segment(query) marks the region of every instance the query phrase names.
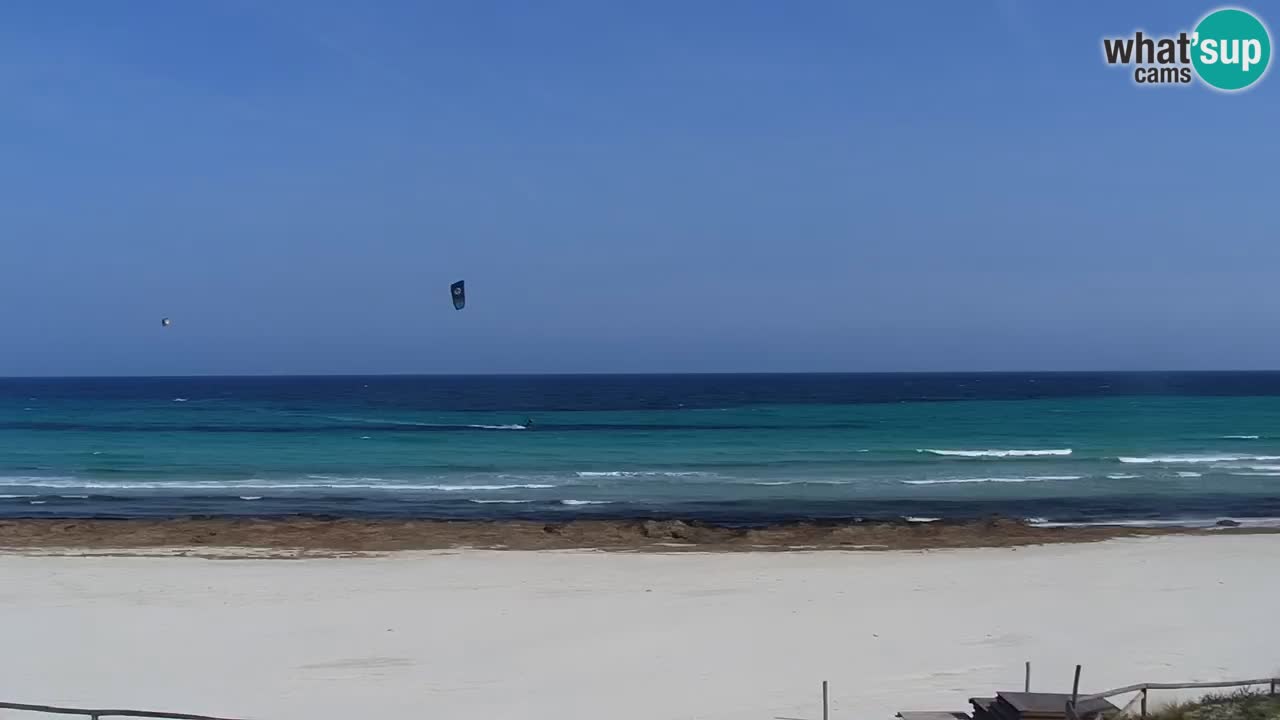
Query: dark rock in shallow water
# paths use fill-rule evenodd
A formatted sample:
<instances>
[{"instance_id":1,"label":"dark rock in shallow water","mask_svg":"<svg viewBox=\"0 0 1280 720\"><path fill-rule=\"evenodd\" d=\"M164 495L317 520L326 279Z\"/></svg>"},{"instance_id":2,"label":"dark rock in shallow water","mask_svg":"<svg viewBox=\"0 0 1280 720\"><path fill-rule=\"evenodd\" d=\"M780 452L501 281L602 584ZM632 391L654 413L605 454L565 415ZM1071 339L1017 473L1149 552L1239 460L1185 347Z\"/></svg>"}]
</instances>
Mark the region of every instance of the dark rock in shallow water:
<instances>
[{"instance_id":1,"label":"dark rock in shallow water","mask_svg":"<svg viewBox=\"0 0 1280 720\"><path fill-rule=\"evenodd\" d=\"M859 544L863 541L860 535L854 527L840 527L832 530L829 534L829 541L835 544Z\"/></svg>"},{"instance_id":2,"label":"dark rock in shallow water","mask_svg":"<svg viewBox=\"0 0 1280 720\"><path fill-rule=\"evenodd\" d=\"M999 515L995 515L988 518L985 522L985 527L989 530L1008 530L1021 528L1027 526L1026 522L1021 520Z\"/></svg>"},{"instance_id":3,"label":"dark rock in shallow water","mask_svg":"<svg viewBox=\"0 0 1280 720\"><path fill-rule=\"evenodd\" d=\"M645 537L659 539L687 539L689 528L687 524L679 520L658 521L654 520L647 520L642 523L641 532Z\"/></svg>"},{"instance_id":4,"label":"dark rock in shallow water","mask_svg":"<svg viewBox=\"0 0 1280 720\"><path fill-rule=\"evenodd\" d=\"M1238 527L1242 524L1240 522L1228 519L1219 520L1216 524L1216 526L1221 527Z\"/></svg>"}]
</instances>

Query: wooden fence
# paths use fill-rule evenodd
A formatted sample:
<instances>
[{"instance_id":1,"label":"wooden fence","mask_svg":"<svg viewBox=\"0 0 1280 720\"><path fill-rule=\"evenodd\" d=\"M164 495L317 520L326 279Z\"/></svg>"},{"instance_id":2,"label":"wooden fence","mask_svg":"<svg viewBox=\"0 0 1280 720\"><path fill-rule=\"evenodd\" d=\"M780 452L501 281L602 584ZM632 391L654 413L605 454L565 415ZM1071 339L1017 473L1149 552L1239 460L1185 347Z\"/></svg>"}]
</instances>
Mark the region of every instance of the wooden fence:
<instances>
[{"instance_id":1,"label":"wooden fence","mask_svg":"<svg viewBox=\"0 0 1280 720\"><path fill-rule=\"evenodd\" d=\"M1214 689L1268 686L1270 694L1275 695L1280 687L1280 678L1275 677L1233 681L1177 683L1142 683L1120 687L1102 692L1084 695L1079 695L1079 682L1081 667L1077 664L1071 699L1067 703L1067 716L1069 720L1078 720L1076 709L1079 703L1137 692L1141 694L1140 716L1146 719L1148 712L1148 695L1150 690Z\"/></svg>"},{"instance_id":2,"label":"wooden fence","mask_svg":"<svg viewBox=\"0 0 1280 720\"><path fill-rule=\"evenodd\" d=\"M111 709L94 709L61 707L53 706L0 702L0 709L26 711L38 713L83 716L95 720L112 717L147 718L152 718L160 720L233 720L227 718L181 713Z\"/></svg>"},{"instance_id":3,"label":"wooden fence","mask_svg":"<svg viewBox=\"0 0 1280 720\"><path fill-rule=\"evenodd\" d=\"M1143 683L1126 686L1098 693L1079 695L1079 685L1081 666L1076 665L1071 698L1067 702L1066 715L1069 720L1080 720L1076 710L1079 703L1136 692L1141 692L1141 717L1147 717L1147 701L1149 690L1206 689L1268 686L1274 696L1280 688L1280 677L1233 681L1185 683ZM40 713L82 716L97 720L110 717L149 718L160 720L234 720L210 716L180 713L110 709L89 709L0 702L0 709L5 709ZM829 719L828 696L828 682L822 681L822 720ZM1030 662L1025 665L1024 690L1030 691Z\"/></svg>"}]
</instances>

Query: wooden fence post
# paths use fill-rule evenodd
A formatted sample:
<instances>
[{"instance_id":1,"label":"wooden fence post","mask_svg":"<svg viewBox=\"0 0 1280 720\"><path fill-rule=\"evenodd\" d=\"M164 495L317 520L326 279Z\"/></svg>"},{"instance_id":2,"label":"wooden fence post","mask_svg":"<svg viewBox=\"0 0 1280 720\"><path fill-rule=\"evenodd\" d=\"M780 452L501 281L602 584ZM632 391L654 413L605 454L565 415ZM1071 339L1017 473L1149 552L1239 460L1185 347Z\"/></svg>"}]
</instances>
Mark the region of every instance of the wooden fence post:
<instances>
[{"instance_id":1,"label":"wooden fence post","mask_svg":"<svg viewBox=\"0 0 1280 720\"><path fill-rule=\"evenodd\" d=\"M828 681L824 680L822 684L822 694L823 716L823 720L829 720L828 701Z\"/></svg>"},{"instance_id":2,"label":"wooden fence post","mask_svg":"<svg viewBox=\"0 0 1280 720\"><path fill-rule=\"evenodd\" d=\"M1146 719L1148 710L1148 688L1143 688L1141 692L1141 717Z\"/></svg>"},{"instance_id":3,"label":"wooden fence post","mask_svg":"<svg viewBox=\"0 0 1280 720\"><path fill-rule=\"evenodd\" d=\"M1075 668L1072 696L1072 704L1075 705L1077 701L1081 669L1081 665L1077 664Z\"/></svg>"},{"instance_id":4,"label":"wooden fence post","mask_svg":"<svg viewBox=\"0 0 1280 720\"><path fill-rule=\"evenodd\" d=\"M1026 661L1025 666L1024 692L1030 692L1031 665L1030 661Z\"/></svg>"}]
</instances>

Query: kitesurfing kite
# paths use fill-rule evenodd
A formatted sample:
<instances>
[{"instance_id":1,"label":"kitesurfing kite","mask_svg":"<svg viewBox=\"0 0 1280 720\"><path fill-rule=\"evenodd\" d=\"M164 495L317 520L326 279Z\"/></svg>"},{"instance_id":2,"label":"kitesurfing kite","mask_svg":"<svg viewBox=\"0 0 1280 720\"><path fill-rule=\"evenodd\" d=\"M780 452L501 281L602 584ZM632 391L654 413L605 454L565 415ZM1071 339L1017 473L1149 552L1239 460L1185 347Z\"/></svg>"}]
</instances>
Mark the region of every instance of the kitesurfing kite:
<instances>
[{"instance_id":1,"label":"kitesurfing kite","mask_svg":"<svg viewBox=\"0 0 1280 720\"><path fill-rule=\"evenodd\" d=\"M465 304L465 292L464 281L459 280L450 286L453 305L456 311L464 308Z\"/></svg>"},{"instance_id":2,"label":"kitesurfing kite","mask_svg":"<svg viewBox=\"0 0 1280 720\"><path fill-rule=\"evenodd\" d=\"M166 317L167 318L163 318L161 322L163 327L168 327L172 324L171 323L170 319Z\"/></svg>"}]
</instances>

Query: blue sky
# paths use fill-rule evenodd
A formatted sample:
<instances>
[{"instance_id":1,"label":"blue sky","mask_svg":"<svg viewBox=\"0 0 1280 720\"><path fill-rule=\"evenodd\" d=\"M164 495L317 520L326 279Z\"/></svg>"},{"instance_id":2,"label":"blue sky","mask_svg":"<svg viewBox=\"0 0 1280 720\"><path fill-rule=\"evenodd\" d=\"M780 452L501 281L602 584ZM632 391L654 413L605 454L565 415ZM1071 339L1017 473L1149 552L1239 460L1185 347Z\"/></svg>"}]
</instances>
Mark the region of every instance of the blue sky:
<instances>
[{"instance_id":1,"label":"blue sky","mask_svg":"<svg viewBox=\"0 0 1280 720\"><path fill-rule=\"evenodd\" d=\"M1278 368L1280 239L1276 170L1280 155L1280 81L1273 70L1255 89L1234 96L1194 87L1135 88L1127 70L1102 63L1102 36L1188 30L1212 3L856 2L370 2L278 1L65 3L17 0L0 4L0 375L89 374ZM470 307L454 312L447 284L466 278Z\"/></svg>"}]
</instances>

